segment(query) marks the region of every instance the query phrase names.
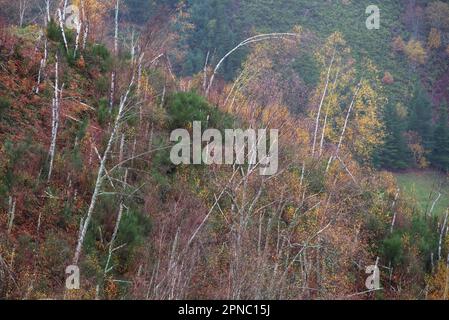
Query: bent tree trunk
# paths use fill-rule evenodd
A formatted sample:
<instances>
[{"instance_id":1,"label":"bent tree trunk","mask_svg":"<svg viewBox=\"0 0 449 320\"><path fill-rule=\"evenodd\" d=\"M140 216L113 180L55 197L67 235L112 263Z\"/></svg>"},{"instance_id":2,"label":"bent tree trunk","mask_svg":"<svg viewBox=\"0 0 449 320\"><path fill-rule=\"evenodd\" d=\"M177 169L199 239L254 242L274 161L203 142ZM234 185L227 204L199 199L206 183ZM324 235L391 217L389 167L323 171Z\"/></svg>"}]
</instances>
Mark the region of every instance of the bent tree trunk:
<instances>
[{"instance_id":1,"label":"bent tree trunk","mask_svg":"<svg viewBox=\"0 0 449 320\"><path fill-rule=\"evenodd\" d=\"M299 37L300 35L296 33L271 33L269 34L263 34L251 37L243 41L226 54L218 63L215 68L210 79L208 86L207 86L205 95L208 96L216 75L221 66L227 58L240 48L245 46L249 44L263 41L277 39L281 39L289 37Z\"/></svg>"}]
</instances>

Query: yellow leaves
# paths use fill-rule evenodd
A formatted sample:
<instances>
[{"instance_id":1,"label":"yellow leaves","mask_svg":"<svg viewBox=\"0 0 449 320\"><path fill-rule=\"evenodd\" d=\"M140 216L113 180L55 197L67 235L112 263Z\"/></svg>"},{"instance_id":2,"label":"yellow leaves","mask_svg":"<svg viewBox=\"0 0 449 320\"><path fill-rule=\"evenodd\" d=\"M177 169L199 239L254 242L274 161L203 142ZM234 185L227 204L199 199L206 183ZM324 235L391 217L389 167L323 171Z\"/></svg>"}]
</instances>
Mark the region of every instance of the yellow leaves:
<instances>
[{"instance_id":1,"label":"yellow leaves","mask_svg":"<svg viewBox=\"0 0 449 320\"><path fill-rule=\"evenodd\" d=\"M371 155L375 146L381 143L384 136L383 125L380 119L380 113L382 109L381 101L375 90L373 89L368 81L363 80L354 107L354 114L350 124L350 130L347 131L347 135L345 139L350 144L352 144L355 154L362 159L367 160Z\"/></svg>"},{"instance_id":2,"label":"yellow leaves","mask_svg":"<svg viewBox=\"0 0 449 320\"><path fill-rule=\"evenodd\" d=\"M310 136L309 131L304 128L302 128L298 126L296 129L297 142L301 144L308 145L310 142Z\"/></svg>"},{"instance_id":3,"label":"yellow leaves","mask_svg":"<svg viewBox=\"0 0 449 320\"><path fill-rule=\"evenodd\" d=\"M405 47L405 52L408 58L413 62L417 64L423 64L426 62L427 56L426 50L424 48L421 42L417 40L410 40Z\"/></svg>"},{"instance_id":4,"label":"yellow leaves","mask_svg":"<svg viewBox=\"0 0 449 320\"><path fill-rule=\"evenodd\" d=\"M440 31L435 28L432 28L429 35L428 40L428 47L431 49L436 49L440 48L441 44L441 35Z\"/></svg>"},{"instance_id":5,"label":"yellow leaves","mask_svg":"<svg viewBox=\"0 0 449 320\"><path fill-rule=\"evenodd\" d=\"M299 35L301 35L303 30L302 26L298 25L295 25L292 30L294 34L295 33Z\"/></svg>"},{"instance_id":6,"label":"yellow leaves","mask_svg":"<svg viewBox=\"0 0 449 320\"><path fill-rule=\"evenodd\" d=\"M406 136L408 146L411 151L412 151L415 163L421 168L423 169L428 167L429 163L426 158L427 154L426 150L422 144L422 140L418 133L410 131L406 133L405 138Z\"/></svg>"},{"instance_id":7,"label":"yellow leaves","mask_svg":"<svg viewBox=\"0 0 449 320\"><path fill-rule=\"evenodd\" d=\"M394 197L397 190L396 180L394 176L391 172L383 171L382 171L379 176L380 181L382 181L384 186L386 187L386 191L393 197Z\"/></svg>"},{"instance_id":8,"label":"yellow leaves","mask_svg":"<svg viewBox=\"0 0 449 320\"><path fill-rule=\"evenodd\" d=\"M336 64L338 64L338 59L350 53L350 49L346 46L346 42L341 32L335 32L329 36L325 44L320 51L316 53L317 60L320 64L324 66L329 65L331 59L334 54L336 59Z\"/></svg>"},{"instance_id":9,"label":"yellow leaves","mask_svg":"<svg viewBox=\"0 0 449 320\"><path fill-rule=\"evenodd\" d=\"M112 8L114 5L113 1L88 0L84 0L85 15L87 16L83 18L89 21L90 34L101 34L108 27L104 22L108 13L108 10ZM73 4L77 6L81 9L80 0L74 0ZM83 19L81 11L81 19Z\"/></svg>"},{"instance_id":10,"label":"yellow leaves","mask_svg":"<svg viewBox=\"0 0 449 320\"><path fill-rule=\"evenodd\" d=\"M412 39L406 44L400 36L394 38L392 45L394 50L398 52L404 52L407 56L409 60L416 64L424 64L427 59L427 53L422 43L418 40ZM435 48L439 48L441 45L441 35L438 30L433 28L429 34L428 45L429 49Z\"/></svg>"},{"instance_id":11,"label":"yellow leaves","mask_svg":"<svg viewBox=\"0 0 449 320\"><path fill-rule=\"evenodd\" d=\"M353 58L350 55L350 50L345 47L346 43L340 33L335 33L328 38L326 45L316 54L317 59L323 64L320 81L312 99L313 104L318 104L323 94L327 80L328 66L334 55L334 61L330 73L330 81L323 106L327 121L324 138L338 144L341 135L344 130L344 147L348 147L361 158L366 159L370 157L375 145L380 143L383 137L382 126L379 115L384 102L379 72L374 64L369 60L363 61L363 81L353 109L349 115L348 126L344 129L346 120L355 91L357 77ZM321 127L324 127L324 116L321 122ZM316 107L311 112L316 113Z\"/></svg>"},{"instance_id":12,"label":"yellow leaves","mask_svg":"<svg viewBox=\"0 0 449 320\"><path fill-rule=\"evenodd\" d=\"M288 221L292 221L295 217L296 209L294 207L290 206L288 206L285 211L285 217Z\"/></svg>"}]
</instances>

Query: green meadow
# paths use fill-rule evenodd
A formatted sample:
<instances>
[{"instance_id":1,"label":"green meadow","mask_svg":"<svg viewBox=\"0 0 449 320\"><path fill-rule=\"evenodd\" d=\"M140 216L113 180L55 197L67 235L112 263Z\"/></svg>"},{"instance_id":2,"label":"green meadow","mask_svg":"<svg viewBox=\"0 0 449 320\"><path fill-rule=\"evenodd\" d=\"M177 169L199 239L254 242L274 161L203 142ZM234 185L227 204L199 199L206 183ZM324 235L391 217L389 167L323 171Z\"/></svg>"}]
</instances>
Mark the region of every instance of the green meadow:
<instances>
[{"instance_id":1,"label":"green meadow","mask_svg":"<svg viewBox=\"0 0 449 320\"><path fill-rule=\"evenodd\" d=\"M400 173L395 175L403 194L416 204L416 209L420 210L423 214L430 212L432 205L441 192L441 196L435 205L433 212L434 215L443 215L449 206L449 177L435 171L418 171L414 172Z\"/></svg>"}]
</instances>

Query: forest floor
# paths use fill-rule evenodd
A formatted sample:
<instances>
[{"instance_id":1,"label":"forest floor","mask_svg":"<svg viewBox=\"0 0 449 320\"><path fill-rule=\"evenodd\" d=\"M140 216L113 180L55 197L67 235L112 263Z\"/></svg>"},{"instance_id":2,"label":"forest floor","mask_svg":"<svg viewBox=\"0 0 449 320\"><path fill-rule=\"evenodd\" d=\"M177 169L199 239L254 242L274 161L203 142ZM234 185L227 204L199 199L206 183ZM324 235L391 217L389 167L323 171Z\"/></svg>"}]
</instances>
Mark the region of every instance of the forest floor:
<instances>
[{"instance_id":1,"label":"forest floor","mask_svg":"<svg viewBox=\"0 0 449 320\"><path fill-rule=\"evenodd\" d=\"M438 197L441 192L441 196L435 206L433 214L442 216L449 207L449 177L436 171L428 170L416 170L414 171L408 171L404 173L395 173L399 186L405 195L410 198L411 201L415 202L418 209L423 213L429 212L433 203Z\"/></svg>"}]
</instances>

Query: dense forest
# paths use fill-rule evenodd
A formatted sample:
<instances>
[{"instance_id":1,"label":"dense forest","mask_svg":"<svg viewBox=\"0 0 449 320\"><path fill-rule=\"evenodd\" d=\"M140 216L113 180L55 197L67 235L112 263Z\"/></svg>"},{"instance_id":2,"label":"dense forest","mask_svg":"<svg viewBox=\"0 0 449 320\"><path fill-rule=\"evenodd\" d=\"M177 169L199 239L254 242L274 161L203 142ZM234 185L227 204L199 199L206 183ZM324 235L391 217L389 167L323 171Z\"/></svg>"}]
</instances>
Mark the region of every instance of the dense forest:
<instances>
[{"instance_id":1,"label":"dense forest","mask_svg":"<svg viewBox=\"0 0 449 320\"><path fill-rule=\"evenodd\" d=\"M427 0L378 0L379 16L369 9L371 0L0 0L0 299L268 299L449 299L449 1ZM225 152L209 139L199 141L204 149L200 163L189 166L191 148L186 162L173 163L174 133L181 129L193 136L199 122L203 134L212 129L224 137L229 129L277 130L279 139L268 141L269 154L273 155L272 143L278 144L278 167L275 175L258 174L262 162L238 161L238 151L229 165L207 160ZM379 285L370 288L367 278L371 267ZM368 28L367 21L378 18L379 28ZM70 288L71 270L80 276Z\"/></svg>"}]
</instances>

